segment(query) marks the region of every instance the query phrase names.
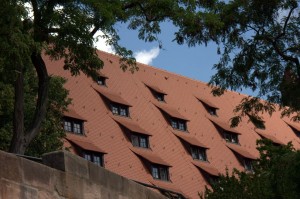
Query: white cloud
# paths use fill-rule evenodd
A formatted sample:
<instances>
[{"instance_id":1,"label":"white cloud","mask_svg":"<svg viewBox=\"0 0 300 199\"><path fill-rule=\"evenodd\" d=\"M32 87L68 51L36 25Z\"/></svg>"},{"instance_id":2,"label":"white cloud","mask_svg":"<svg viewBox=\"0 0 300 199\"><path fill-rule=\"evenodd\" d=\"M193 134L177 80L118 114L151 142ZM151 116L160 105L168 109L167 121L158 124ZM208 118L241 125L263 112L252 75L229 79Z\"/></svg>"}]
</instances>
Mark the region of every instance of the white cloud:
<instances>
[{"instance_id":1,"label":"white cloud","mask_svg":"<svg viewBox=\"0 0 300 199\"><path fill-rule=\"evenodd\" d=\"M140 51L134 53L134 57L136 58L137 62L143 63L149 65L147 64L151 64L154 59L159 55L160 49L157 47L155 47L151 49L147 51L148 50L144 50Z\"/></svg>"},{"instance_id":2,"label":"white cloud","mask_svg":"<svg viewBox=\"0 0 300 199\"><path fill-rule=\"evenodd\" d=\"M104 33L100 31L99 31L95 34L94 39L95 37L95 42L94 44L97 49L110 53L113 53L114 55L115 52L113 48L113 47L108 44L107 43L107 39L104 37L106 37Z\"/></svg>"}]
</instances>

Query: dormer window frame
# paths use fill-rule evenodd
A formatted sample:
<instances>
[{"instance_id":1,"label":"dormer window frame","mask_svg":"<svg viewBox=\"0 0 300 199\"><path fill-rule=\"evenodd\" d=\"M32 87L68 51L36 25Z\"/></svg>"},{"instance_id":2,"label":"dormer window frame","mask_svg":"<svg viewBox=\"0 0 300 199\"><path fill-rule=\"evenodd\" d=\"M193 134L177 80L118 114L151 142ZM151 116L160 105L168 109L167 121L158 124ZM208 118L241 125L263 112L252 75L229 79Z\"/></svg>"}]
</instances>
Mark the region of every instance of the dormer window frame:
<instances>
[{"instance_id":1,"label":"dormer window frame","mask_svg":"<svg viewBox=\"0 0 300 199\"><path fill-rule=\"evenodd\" d=\"M226 142L234 144L238 144L239 146L239 141L238 134L234 133L229 131L223 130L223 138L224 138Z\"/></svg>"},{"instance_id":2,"label":"dormer window frame","mask_svg":"<svg viewBox=\"0 0 300 199\"><path fill-rule=\"evenodd\" d=\"M187 121L185 120L173 117L170 117L170 124L173 129L185 132L187 132Z\"/></svg>"},{"instance_id":3,"label":"dormer window frame","mask_svg":"<svg viewBox=\"0 0 300 199\"><path fill-rule=\"evenodd\" d=\"M211 106L206 106L206 108L209 114L213 116L218 116L217 113L217 108L209 107Z\"/></svg>"},{"instance_id":4,"label":"dormer window frame","mask_svg":"<svg viewBox=\"0 0 300 199\"><path fill-rule=\"evenodd\" d=\"M149 140L149 136L147 135L134 132L131 132L130 138L131 140L132 145L135 147L144 148L144 149L148 149L150 148L149 145L150 147Z\"/></svg>"},{"instance_id":5,"label":"dormer window frame","mask_svg":"<svg viewBox=\"0 0 300 199\"><path fill-rule=\"evenodd\" d=\"M190 148L191 155L194 160L205 161L205 162L209 161L207 159L207 155L206 151L207 149L202 147L196 146L191 145Z\"/></svg>"},{"instance_id":6,"label":"dormer window frame","mask_svg":"<svg viewBox=\"0 0 300 199\"><path fill-rule=\"evenodd\" d=\"M170 181L169 168L170 167L162 165L156 164L151 164L151 174L153 178L153 179L158 180L166 181Z\"/></svg>"},{"instance_id":7,"label":"dormer window frame","mask_svg":"<svg viewBox=\"0 0 300 199\"><path fill-rule=\"evenodd\" d=\"M155 98L160 102L165 102L165 94L154 91Z\"/></svg>"},{"instance_id":8,"label":"dormer window frame","mask_svg":"<svg viewBox=\"0 0 300 199\"><path fill-rule=\"evenodd\" d=\"M85 159L99 166L104 167L104 154L102 153L86 150L83 150L82 148L81 152L81 156Z\"/></svg>"},{"instance_id":9,"label":"dormer window frame","mask_svg":"<svg viewBox=\"0 0 300 199\"><path fill-rule=\"evenodd\" d=\"M116 115L124 117L130 117L129 110L129 106L127 105L122 104L114 102L110 102L110 103L111 112L115 115Z\"/></svg>"},{"instance_id":10,"label":"dormer window frame","mask_svg":"<svg viewBox=\"0 0 300 199\"><path fill-rule=\"evenodd\" d=\"M64 116L63 119L63 127L66 132L72 133L78 135L84 135L84 121L82 120L70 117Z\"/></svg>"},{"instance_id":11,"label":"dormer window frame","mask_svg":"<svg viewBox=\"0 0 300 199\"><path fill-rule=\"evenodd\" d=\"M107 86L106 82L107 78L107 77L100 75L97 77L97 84L101 86Z\"/></svg>"},{"instance_id":12,"label":"dormer window frame","mask_svg":"<svg viewBox=\"0 0 300 199\"><path fill-rule=\"evenodd\" d=\"M243 165L246 171L253 172L253 160L248 158L243 158Z\"/></svg>"},{"instance_id":13,"label":"dormer window frame","mask_svg":"<svg viewBox=\"0 0 300 199\"><path fill-rule=\"evenodd\" d=\"M218 117L217 111L219 108L215 106L215 105L210 102L206 100L201 99L197 97L196 97L202 104L206 110L211 116L215 116Z\"/></svg>"}]
</instances>

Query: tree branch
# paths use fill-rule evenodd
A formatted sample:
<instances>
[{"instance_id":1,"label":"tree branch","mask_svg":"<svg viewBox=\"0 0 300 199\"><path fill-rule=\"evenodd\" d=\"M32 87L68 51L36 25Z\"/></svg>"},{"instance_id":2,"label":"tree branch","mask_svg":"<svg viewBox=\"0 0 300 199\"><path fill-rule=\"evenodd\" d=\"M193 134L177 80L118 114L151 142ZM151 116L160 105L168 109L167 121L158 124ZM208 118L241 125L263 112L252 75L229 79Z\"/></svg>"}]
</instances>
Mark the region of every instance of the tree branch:
<instances>
[{"instance_id":1,"label":"tree branch","mask_svg":"<svg viewBox=\"0 0 300 199\"><path fill-rule=\"evenodd\" d=\"M25 134L26 142L28 145L31 141L39 132L42 122L46 115L47 103L48 99L49 81L49 77L48 75L46 66L40 54L35 52L31 54L31 59L33 64L36 70L38 77L39 80L38 85L38 95L36 107L32 123L28 129Z\"/></svg>"},{"instance_id":2,"label":"tree branch","mask_svg":"<svg viewBox=\"0 0 300 199\"><path fill-rule=\"evenodd\" d=\"M285 21L282 33L279 34L279 35L275 37L275 41L279 40L278 39L286 34L286 30L288 22L294 9L296 9L296 6L292 7L292 8L289 13Z\"/></svg>"}]
</instances>

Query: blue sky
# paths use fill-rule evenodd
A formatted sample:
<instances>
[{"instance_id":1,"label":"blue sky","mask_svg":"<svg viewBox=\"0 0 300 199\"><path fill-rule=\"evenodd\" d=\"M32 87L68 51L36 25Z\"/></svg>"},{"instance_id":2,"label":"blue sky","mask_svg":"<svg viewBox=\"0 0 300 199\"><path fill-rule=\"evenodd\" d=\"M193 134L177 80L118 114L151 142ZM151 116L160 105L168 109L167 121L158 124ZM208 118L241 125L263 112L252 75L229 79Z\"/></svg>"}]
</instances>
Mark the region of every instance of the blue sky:
<instances>
[{"instance_id":1,"label":"blue sky","mask_svg":"<svg viewBox=\"0 0 300 199\"><path fill-rule=\"evenodd\" d=\"M158 48L158 42L147 43L143 41L138 39L138 35L136 31L128 30L125 25L118 25L117 28L119 32L121 39L121 44L134 52L136 57L138 61L149 65L189 77L198 80L205 82L208 82L210 78L214 73L212 69L213 65L219 60L217 53L217 46L211 43L207 47L203 46L189 47L186 45L179 45L175 42L171 42L174 38L175 27L169 23L163 23L161 33L158 38L162 41L163 48L161 49ZM110 51L112 49L101 46L96 46L105 51ZM100 45L103 45L102 41Z\"/></svg>"},{"instance_id":2,"label":"blue sky","mask_svg":"<svg viewBox=\"0 0 300 199\"><path fill-rule=\"evenodd\" d=\"M215 72L212 68L219 60L219 56L217 53L217 45L213 43L209 43L208 46L203 45L201 46L189 47L186 45L179 45L175 42L172 42L176 28L170 23L166 22L162 24L162 31L158 38L162 41L163 49L158 49L158 42L148 43L138 39L138 33L135 31L127 29L126 25L119 24L116 28L118 29L121 39L121 45L133 51L137 61L181 75L197 80L207 83ZM95 45L100 49L109 52L113 52L112 48L105 46L105 41L100 41ZM250 95L254 95L252 91L246 89L240 92Z\"/></svg>"}]
</instances>

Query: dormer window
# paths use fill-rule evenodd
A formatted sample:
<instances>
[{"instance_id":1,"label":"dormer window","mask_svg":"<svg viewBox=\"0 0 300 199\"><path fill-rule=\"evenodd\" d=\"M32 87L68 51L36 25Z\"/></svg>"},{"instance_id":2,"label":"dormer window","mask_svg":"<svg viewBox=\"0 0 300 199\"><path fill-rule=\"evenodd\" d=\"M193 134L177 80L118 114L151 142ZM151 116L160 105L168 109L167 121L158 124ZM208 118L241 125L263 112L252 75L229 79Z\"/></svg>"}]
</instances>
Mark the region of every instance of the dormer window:
<instances>
[{"instance_id":1,"label":"dormer window","mask_svg":"<svg viewBox=\"0 0 300 199\"><path fill-rule=\"evenodd\" d=\"M111 103L111 110L114 115L118 115L126 117L129 117L129 107L126 105L115 103Z\"/></svg>"},{"instance_id":2,"label":"dormer window","mask_svg":"<svg viewBox=\"0 0 300 199\"><path fill-rule=\"evenodd\" d=\"M253 169L253 165L252 164L253 160L246 158L243 159L244 163L244 166L246 171L251 171L252 173Z\"/></svg>"},{"instance_id":3,"label":"dormer window","mask_svg":"<svg viewBox=\"0 0 300 199\"><path fill-rule=\"evenodd\" d=\"M103 154L90 151L84 150L82 152L82 157L87 160L92 162L99 166L103 167L104 166L103 159Z\"/></svg>"},{"instance_id":4,"label":"dormer window","mask_svg":"<svg viewBox=\"0 0 300 199\"><path fill-rule=\"evenodd\" d=\"M186 121L178 118L172 118L171 116L170 121L172 128L178 130L183 131L187 131L187 128Z\"/></svg>"},{"instance_id":5,"label":"dormer window","mask_svg":"<svg viewBox=\"0 0 300 199\"><path fill-rule=\"evenodd\" d=\"M226 131L224 129L223 135L225 140L230 143L239 144L238 136L239 135L228 131Z\"/></svg>"},{"instance_id":6,"label":"dormer window","mask_svg":"<svg viewBox=\"0 0 300 199\"><path fill-rule=\"evenodd\" d=\"M217 116L217 109L220 109L208 100L203 99L196 97L203 105L204 107L210 115L215 116Z\"/></svg>"},{"instance_id":7,"label":"dormer window","mask_svg":"<svg viewBox=\"0 0 300 199\"><path fill-rule=\"evenodd\" d=\"M193 159L205 161L207 161L206 150L205 148L195 146L191 146L191 152Z\"/></svg>"},{"instance_id":8,"label":"dormer window","mask_svg":"<svg viewBox=\"0 0 300 199\"><path fill-rule=\"evenodd\" d=\"M97 80L97 84L102 86L106 86L106 81L107 77L102 76L98 76Z\"/></svg>"},{"instance_id":9,"label":"dormer window","mask_svg":"<svg viewBox=\"0 0 300 199\"><path fill-rule=\"evenodd\" d=\"M155 96L158 101L164 102L165 101L164 98L165 94L156 92L155 95Z\"/></svg>"},{"instance_id":10,"label":"dormer window","mask_svg":"<svg viewBox=\"0 0 300 199\"><path fill-rule=\"evenodd\" d=\"M212 107L208 107L206 108L209 114L213 116L217 116L217 109Z\"/></svg>"},{"instance_id":11,"label":"dormer window","mask_svg":"<svg viewBox=\"0 0 300 199\"><path fill-rule=\"evenodd\" d=\"M155 179L157 179L165 181L169 181L169 174L168 167L161 165L156 164L152 164L151 167L152 177Z\"/></svg>"},{"instance_id":12,"label":"dormer window","mask_svg":"<svg viewBox=\"0 0 300 199\"><path fill-rule=\"evenodd\" d=\"M149 140L147 135L138 134L134 133L132 133L131 136L131 141L133 146L138 147L145 148L149 148L149 143L148 139Z\"/></svg>"},{"instance_id":13,"label":"dormer window","mask_svg":"<svg viewBox=\"0 0 300 199\"><path fill-rule=\"evenodd\" d=\"M83 134L83 121L81 120L76 119L67 117L65 117L64 120L64 130L68 132L70 132L76 134Z\"/></svg>"}]
</instances>

